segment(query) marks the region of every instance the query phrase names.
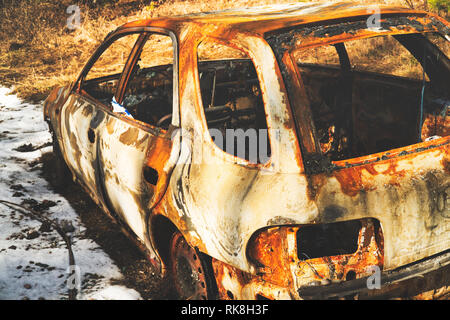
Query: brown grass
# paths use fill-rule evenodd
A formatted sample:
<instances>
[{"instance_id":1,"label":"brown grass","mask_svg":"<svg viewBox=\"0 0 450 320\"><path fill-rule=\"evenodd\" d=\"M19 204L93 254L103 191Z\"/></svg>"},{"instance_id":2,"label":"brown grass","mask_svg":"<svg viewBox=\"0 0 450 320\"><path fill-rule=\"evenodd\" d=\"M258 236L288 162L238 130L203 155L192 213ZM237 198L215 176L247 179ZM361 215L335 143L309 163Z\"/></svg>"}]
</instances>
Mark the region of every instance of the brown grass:
<instances>
[{"instance_id":1,"label":"brown grass","mask_svg":"<svg viewBox=\"0 0 450 320\"><path fill-rule=\"evenodd\" d=\"M278 3L290 3L294 0L212 0L208 1L188 0L167 0L162 4L154 6L150 1L120 1L110 5L103 5L101 9L80 5L82 17L81 27L71 33L66 27L66 21L69 16L66 12L66 8L75 2L71 0L58 1L54 0L0 0L0 19L2 27L0 31L0 38L2 45L0 49L0 85L14 86L16 93L23 98L34 101L44 99L52 87L67 84L74 80L87 60L108 33L127 21L155 17L184 14L240 7L246 7ZM384 3L406 5L406 1L398 0L372 1L359 0L360 3ZM423 7L423 1L413 1L419 9ZM105 65L111 62L104 60Z\"/></svg>"},{"instance_id":2,"label":"brown grass","mask_svg":"<svg viewBox=\"0 0 450 320\"><path fill-rule=\"evenodd\" d=\"M349 41L345 43L346 49L353 67L357 70L382 73L403 77L418 79L422 79L422 68L418 61L413 57L411 53L391 37L376 37L367 39ZM305 63L340 66L339 57L336 50L332 45L327 46L323 46L310 49L300 50L294 53L295 60Z\"/></svg>"},{"instance_id":3,"label":"brown grass","mask_svg":"<svg viewBox=\"0 0 450 320\"><path fill-rule=\"evenodd\" d=\"M385 72L392 75L420 79L423 77L422 67L410 52L393 38L378 37L368 39L352 41L346 43L346 48L349 55L352 59L352 63L357 65L357 69L365 71L384 73Z\"/></svg>"}]
</instances>

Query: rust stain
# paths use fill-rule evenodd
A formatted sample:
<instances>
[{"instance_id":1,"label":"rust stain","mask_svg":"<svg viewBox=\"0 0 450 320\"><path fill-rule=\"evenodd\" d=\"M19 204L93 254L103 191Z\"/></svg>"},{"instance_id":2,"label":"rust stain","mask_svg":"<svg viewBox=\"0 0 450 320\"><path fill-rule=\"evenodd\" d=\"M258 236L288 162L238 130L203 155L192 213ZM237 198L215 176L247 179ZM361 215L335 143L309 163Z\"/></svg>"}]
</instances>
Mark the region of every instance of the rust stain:
<instances>
[{"instance_id":1,"label":"rust stain","mask_svg":"<svg viewBox=\"0 0 450 320\"><path fill-rule=\"evenodd\" d=\"M134 145L136 142L137 138L139 134L139 130L136 128L130 127L129 129L120 135L119 140L121 142L126 145Z\"/></svg>"},{"instance_id":2,"label":"rust stain","mask_svg":"<svg viewBox=\"0 0 450 320\"><path fill-rule=\"evenodd\" d=\"M261 232L250 244L248 248L249 255L255 262L261 266L260 269L264 279L278 285L288 287L291 281L292 281L287 261L288 261L287 256L286 245L283 240L285 236L285 228L272 228L264 232Z\"/></svg>"},{"instance_id":3,"label":"rust stain","mask_svg":"<svg viewBox=\"0 0 450 320\"><path fill-rule=\"evenodd\" d=\"M296 273L299 277L303 277L302 281L304 285L309 285L315 281L319 283L323 283L323 281L343 281L367 276L370 272L368 269L369 266L377 266L383 269L384 249L383 237L381 227L370 220L363 220L361 229L358 238L358 248L356 252L352 254L340 255L310 259L299 261L297 266Z\"/></svg>"},{"instance_id":4,"label":"rust stain","mask_svg":"<svg viewBox=\"0 0 450 320\"><path fill-rule=\"evenodd\" d=\"M114 127L116 122L117 121L113 119L115 118L109 117L106 125L107 131L109 135L112 135L114 131Z\"/></svg>"},{"instance_id":5,"label":"rust stain","mask_svg":"<svg viewBox=\"0 0 450 320\"><path fill-rule=\"evenodd\" d=\"M86 104L88 105L83 106L82 111L82 115L86 117L91 116L93 112L93 108L90 104Z\"/></svg>"},{"instance_id":6,"label":"rust stain","mask_svg":"<svg viewBox=\"0 0 450 320\"><path fill-rule=\"evenodd\" d=\"M361 174L361 168L347 168L347 169L336 171L334 173L334 177L339 181L341 188L342 192L348 195L353 197L357 195L367 187L363 182Z\"/></svg>"}]
</instances>

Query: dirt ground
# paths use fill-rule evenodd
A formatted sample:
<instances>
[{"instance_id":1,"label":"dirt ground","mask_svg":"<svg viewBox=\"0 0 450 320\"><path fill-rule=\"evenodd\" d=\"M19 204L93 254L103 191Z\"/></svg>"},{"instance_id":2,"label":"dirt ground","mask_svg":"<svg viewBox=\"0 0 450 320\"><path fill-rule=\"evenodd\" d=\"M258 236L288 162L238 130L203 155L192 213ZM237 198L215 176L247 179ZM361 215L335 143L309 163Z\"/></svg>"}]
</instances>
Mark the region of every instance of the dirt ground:
<instances>
[{"instance_id":1,"label":"dirt ground","mask_svg":"<svg viewBox=\"0 0 450 320\"><path fill-rule=\"evenodd\" d=\"M68 200L70 204L80 217L87 229L86 236L94 240L105 251L121 270L125 278L114 284L122 284L139 292L143 299L155 299L160 300L177 299L169 280L162 278L146 259L144 255L133 242L121 231L120 227L109 218L76 183L71 182L62 190L53 190ZM399 288L395 297L379 297L383 299L418 300L450 300L450 268L446 268L443 280L441 273L434 276L430 280L418 279L414 281L412 286L405 290ZM44 153L40 160L43 164L42 176L49 181L49 173L53 166L53 153ZM438 288L434 290L436 282L440 284Z\"/></svg>"}]
</instances>

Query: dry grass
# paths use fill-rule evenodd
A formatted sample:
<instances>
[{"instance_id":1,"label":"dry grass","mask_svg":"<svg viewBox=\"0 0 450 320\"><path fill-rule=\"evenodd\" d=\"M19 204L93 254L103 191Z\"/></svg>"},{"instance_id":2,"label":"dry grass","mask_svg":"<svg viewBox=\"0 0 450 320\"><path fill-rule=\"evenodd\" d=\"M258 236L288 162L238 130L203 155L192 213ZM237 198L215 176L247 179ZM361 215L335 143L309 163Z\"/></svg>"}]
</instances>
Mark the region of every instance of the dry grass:
<instances>
[{"instance_id":1,"label":"dry grass","mask_svg":"<svg viewBox=\"0 0 450 320\"><path fill-rule=\"evenodd\" d=\"M352 64L357 70L390 74L397 76L418 79L422 79L422 68L418 61L414 58L410 52L394 39L390 37L377 37L367 39L350 41L346 42L345 45ZM297 61L304 63L309 63L339 66L340 62L336 49L330 45L301 50L295 51L294 56Z\"/></svg>"},{"instance_id":2,"label":"dry grass","mask_svg":"<svg viewBox=\"0 0 450 320\"><path fill-rule=\"evenodd\" d=\"M423 76L422 66L420 64L409 51L393 38L389 37L378 37L374 38L351 41L346 43L346 48L349 55L352 59L352 63L356 65L358 70L382 73L384 72L392 75L412 78L417 79L421 79Z\"/></svg>"},{"instance_id":3,"label":"dry grass","mask_svg":"<svg viewBox=\"0 0 450 320\"><path fill-rule=\"evenodd\" d=\"M0 0L0 19L2 26L0 30L0 39L3 44L0 48L0 81L2 85L14 86L16 91L21 97L35 101L43 99L52 87L66 84L74 80L87 60L96 48L102 41L108 32L128 21L153 17L166 16L225 9L230 8L264 5L271 3L290 3L294 0L215 0L202 2L197 0L169 0L160 5L155 6L149 1L120 1L111 5L103 5L101 9L91 8L86 5L80 5L82 18L81 27L71 33L66 27L66 21L69 16L66 12L67 7L72 4L73 0L64 0L60 1L52 0ZM406 1L398 0L374 1L359 0L360 3L385 3L406 5ZM414 1L420 9L422 1ZM110 61L104 60L105 66Z\"/></svg>"}]
</instances>

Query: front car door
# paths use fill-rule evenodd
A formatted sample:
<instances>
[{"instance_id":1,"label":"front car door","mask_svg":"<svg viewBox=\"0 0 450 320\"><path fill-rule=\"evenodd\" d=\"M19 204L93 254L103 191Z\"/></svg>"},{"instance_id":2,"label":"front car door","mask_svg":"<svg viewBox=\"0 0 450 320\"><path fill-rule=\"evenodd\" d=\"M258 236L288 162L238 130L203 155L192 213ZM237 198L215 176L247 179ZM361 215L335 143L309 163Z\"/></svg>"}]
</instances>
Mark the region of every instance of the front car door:
<instances>
[{"instance_id":1,"label":"front car door","mask_svg":"<svg viewBox=\"0 0 450 320\"><path fill-rule=\"evenodd\" d=\"M171 156L177 157L177 151L173 150L171 137L175 126L172 125L173 110L178 108L178 101L176 89L177 75L174 61L176 56L175 38L165 34L151 32L146 34L144 40L132 57L123 86L119 88L116 94L116 101L130 112L132 117L110 113L106 114L99 132L98 151L98 156L105 197L108 206L121 217L140 239L144 242L149 212L161 198L167 188L167 181L175 161L169 161Z\"/></svg>"},{"instance_id":2,"label":"front car door","mask_svg":"<svg viewBox=\"0 0 450 320\"><path fill-rule=\"evenodd\" d=\"M106 209L109 213L117 218L149 248L150 258L156 259L153 248L146 235L148 214L165 192L167 181L173 166L171 155L177 156L177 152L172 147L171 135L177 123L178 103L176 61L176 40L174 36L165 35L163 45L170 45L170 51L159 51L150 45L154 29L140 28L133 33L123 29L109 36L105 42L108 49L104 50L105 44L100 48L87 65L62 111L62 136L69 166L94 199ZM130 111L130 115L114 112L112 105L113 98L120 105L125 107ZM160 57L166 53L166 65L160 66L155 56ZM100 71L94 68L99 61ZM158 29L157 32L170 33Z\"/></svg>"},{"instance_id":3,"label":"front car door","mask_svg":"<svg viewBox=\"0 0 450 320\"><path fill-rule=\"evenodd\" d=\"M120 81L125 66L139 35L138 33L117 35L104 42L94 54L87 64L73 90L61 110L61 118L60 123L62 142L62 149L66 157L66 162L76 178L85 188L97 203L101 203L102 199L99 187L97 152L96 136L98 132L98 127L103 120L105 111L110 110L110 103Z\"/></svg>"}]
</instances>

